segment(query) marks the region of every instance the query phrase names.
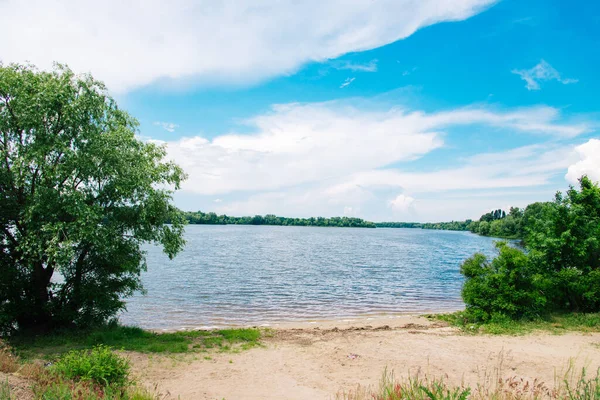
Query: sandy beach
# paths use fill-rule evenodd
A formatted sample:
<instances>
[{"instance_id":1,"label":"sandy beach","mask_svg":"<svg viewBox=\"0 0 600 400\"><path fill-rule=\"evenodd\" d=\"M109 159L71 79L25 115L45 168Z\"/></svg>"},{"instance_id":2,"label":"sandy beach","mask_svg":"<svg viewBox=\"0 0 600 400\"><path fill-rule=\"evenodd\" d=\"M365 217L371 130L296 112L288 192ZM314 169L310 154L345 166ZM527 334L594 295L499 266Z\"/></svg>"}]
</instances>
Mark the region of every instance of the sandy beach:
<instances>
[{"instance_id":1,"label":"sandy beach","mask_svg":"<svg viewBox=\"0 0 600 400\"><path fill-rule=\"evenodd\" d=\"M333 321L314 321L280 324L265 335L263 346L238 353L200 353L178 356L163 356L127 353L133 363L135 374L144 385L157 389L167 399L335 399L337 394L363 386L376 386L386 368L400 378L411 373L446 378L450 383L476 385L490 383L500 377L542 381L550 387L565 374L570 363L574 363L577 370L584 366L593 372L600 366L600 334L571 333L560 335L541 333L519 336L467 335L441 322L435 322L419 316L402 315L370 317Z\"/></svg>"}]
</instances>

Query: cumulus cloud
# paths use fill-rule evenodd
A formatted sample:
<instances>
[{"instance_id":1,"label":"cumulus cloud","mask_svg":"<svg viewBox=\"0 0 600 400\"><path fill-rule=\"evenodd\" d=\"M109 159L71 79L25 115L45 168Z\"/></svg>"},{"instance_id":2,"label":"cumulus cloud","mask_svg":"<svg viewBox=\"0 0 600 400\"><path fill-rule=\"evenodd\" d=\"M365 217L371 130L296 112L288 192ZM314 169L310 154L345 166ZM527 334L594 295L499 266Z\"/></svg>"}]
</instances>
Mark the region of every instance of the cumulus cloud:
<instances>
[{"instance_id":1,"label":"cumulus cloud","mask_svg":"<svg viewBox=\"0 0 600 400\"><path fill-rule=\"evenodd\" d=\"M350 78L347 78L340 86L340 88L344 88L350 85L355 79L354 77Z\"/></svg>"},{"instance_id":2,"label":"cumulus cloud","mask_svg":"<svg viewBox=\"0 0 600 400\"><path fill-rule=\"evenodd\" d=\"M555 80L563 84L577 83L578 79L562 78L559 72L543 59L537 65L527 70L513 70L511 72L520 76L526 83L526 88L529 90L541 90L540 81L546 81Z\"/></svg>"},{"instance_id":3,"label":"cumulus cloud","mask_svg":"<svg viewBox=\"0 0 600 400\"><path fill-rule=\"evenodd\" d=\"M338 178L361 170L374 168L397 161L414 159L442 145L442 138L436 131L422 128L423 122L421 116L397 110L365 112L336 102L311 104L289 104L275 106L271 112L245 122L257 131L253 134L230 134L219 136L211 140L198 136L167 142L169 156L185 169L190 176L183 188L197 193L208 194L228 193L235 191L271 190L300 184Z\"/></svg>"},{"instance_id":4,"label":"cumulus cloud","mask_svg":"<svg viewBox=\"0 0 600 400\"><path fill-rule=\"evenodd\" d=\"M179 125L169 122L163 122L157 121L153 123L153 125L162 127L165 130L171 133L172 133L176 130L175 129L179 127Z\"/></svg>"},{"instance_id":5,"label":"cumulus cloud","mask_svg":"<svg viewBox=\"0 0 600 400\"><path fill-rule=\"evenodd\" d=\"M193 79L206 84L224 83L247 84L278 75L291 73L307 62L334 59L346 53L371 49L408 37L420 28L440 22L464 20L493 4L496 0L309 0L304 1L230 0L216 2L211 0L135 1L106 0L0 0L0 24L5 32L19 32L0 42L0 54L4 62L31 62L42 68L49 68L54 61L66 63L77 72L91 72L98 78L104 80L112 90L125 91L161 80Z\"/></svg>"},{"instance_id":6,"label":"cumulus cloud","mask_svg":"<svg viewBox=\"0 0 600 400\"><path fill-rule=\"evenodd\" d=\"M595 182L600 182L600 140L596 139L590 139L589 141L575 148L578 156L578 161L568 167L568 171L565 177L571 183L575 184L582 175L586 175Z\"/></svg>"},{"instance_id":7,"label":"cumulus cloud","mask_svg":"<svg viewBox=\"0 0 600 400\"><path fill-rule=\"evenodd\" d=\"M478 129L489 126L530 134L570 137L587 131L586 125L562 123L558 112L554 108L542 107L503 111L480 108L465 108L431 114L397 108L378 110L358 109L343 102L295 104L275 105L271 111L245 121L255 133L248 134L231 133L210 139L199 136L165 142L169 157L183 167L190 177L183 185L185 191L208 196L237 192L292 192L293 188L303 185L299 191L338 207L355 206L345 200L369 201L373 196L371 187L386 187L401 188L412 193L467 188L522 187L547 181L547 172L566 168L577 160L570 158L569 149L529 146L506 152L481 155L467 160L461 167L435 172L408 173L388 166L395 163L412 161L444 145L444 136L454 127L471 127Z\"/></svg>"},{"instance_id":8,"label":"cumulus cloud","mask_svg":"<svg viewBox=\"0 0 600 400\"><path fill-rule=\"evenodd\" d=\"M402 213L408 211L412 207L415 200L414 198L403 194L400 194L388 203L394 211Z\"/></svg>"}]
</instances>

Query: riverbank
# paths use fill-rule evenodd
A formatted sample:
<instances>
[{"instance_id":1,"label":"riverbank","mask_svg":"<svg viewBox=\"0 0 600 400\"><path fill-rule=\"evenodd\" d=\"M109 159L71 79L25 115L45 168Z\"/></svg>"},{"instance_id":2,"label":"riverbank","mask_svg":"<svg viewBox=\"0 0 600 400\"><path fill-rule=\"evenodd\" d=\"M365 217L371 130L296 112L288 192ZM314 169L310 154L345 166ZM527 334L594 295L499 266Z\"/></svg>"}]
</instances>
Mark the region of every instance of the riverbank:
<instances>
[{"instance_id":1,"label":"riverbank","mask_svg":"<svg viewBox=\"0 0 600 400\"><path fill-rule=\"evenodd\" d=\"M568 332L562 335L541 332L520 336L470 335L444 322L416 316L354 321L320 321L316 324L308 323L294 324L268 331L261 340L263 345L240 353L218 352L195 355L170 356L127 353L140 380L149 387L156 387L166 398L199 399L335 399L336 395L356 389L357 385L364 387L377 387L384 370L393 371L397 378L418 374L444 378L452 385L492 385L500 378L542 382L550 388L568 372L570 363L575 366L570 371L579 371L585 365L592 374L600 365L600 333Z\"/></svg>"},{"instance_id":2,"label":"riverbank","mask_svg":"<svg viewBox=\"0 0 600 400\"><path fill-rule=\"evenodd\" d=\"M11 387L12 399L33 398L30 388L35 382L26 376L32 365L52 365L59 355L71 349L88 349L98 344L108 345L130 360L135 388L147 388L147 398L168 399L372 399L366 392L377 388L386 370L388 378L394 372L396 382L412 377L443 379L447 385L484 389L490 391L497 390L499 382L520 391L525 386L543 388L549 393L557 387L565 387L564 379L577 380L583 367L587 368L586 382L594 378L600 363L600 327L598 314L569 314L534 324L522 322L523 328L508 330L512 335L484 334L491 326L455 327L438 316L400 315L395 314L336 320L327 320L287 323L276 328L237 328L213 331L185 331L157 334L130 327L109 327L87 333L46 335L28 340L10 340L23 365L15 365L9 374L0 373L1 387ZM0 361L0 371L6 372L6 366L16 362L9 357ZM445 319L450 320L460 314L447 315ZM358 386L364 397L356 396Z\"/></svg>"}]
</instances>

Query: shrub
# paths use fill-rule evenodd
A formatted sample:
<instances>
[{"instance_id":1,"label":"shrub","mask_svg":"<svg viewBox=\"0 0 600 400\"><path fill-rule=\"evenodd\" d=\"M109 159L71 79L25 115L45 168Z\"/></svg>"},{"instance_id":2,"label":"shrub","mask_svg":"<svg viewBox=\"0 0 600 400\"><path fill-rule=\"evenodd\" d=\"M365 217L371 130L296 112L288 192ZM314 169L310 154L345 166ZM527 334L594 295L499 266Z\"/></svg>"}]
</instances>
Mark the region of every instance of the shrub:
<instances>
[{"instance_id":1,"label":"shrub","mask_svg":"<svg viewBox=\"0 0 600 400\"><path fill-rule=\"evenodd\" d=\"M580 180L580 189L570 188L564 196L558 192L553 203L533 203L525 209L520 226L527 249L526 253L503 244L498 245L500 255L490 262L483 254L476 254L463 263L461 270L466 279L462 292L466 307L465 316L475 322L487 322L508 319L531 318L554 312L600 312L600 187L584 176ZM495 219L488 228L485 221L479 223L479 231L499 229ZM511 210L511 215L519 216L516 211Z\"/></svg>"},{"instance_id":2,"label":"shrub","mask_svg":"<svg viewBox=\"0 0 600 400\"><path fill-rule=\"evenodd\" d=\"M479 253L466 260L461 267L461 272L466 278L462 292L462 296L467 306L465 313L471 319L485 322L502 320L507 318L516 319L525 317L529 318L537 316L542 313L546 304L546 298L537 286L539 279L526 254L519 250L511 247L505 242L500 242L496 245L500 254L490 262L485 255Z\"/></svg>"},{"instance_id":3,"label":"shrub","mask_svg":"<svg viewBox=\"0 0 600 400\"><path fill-rule=\"evenodd\" d=\"M76 381L91 381L102 386L121 387L125 387L129 382L130 365L128 360L114 353L107 346L98 346L89 351L72 351L62 356L53 367L53 371L64 378Z\"/></svg>"}]
</instances>

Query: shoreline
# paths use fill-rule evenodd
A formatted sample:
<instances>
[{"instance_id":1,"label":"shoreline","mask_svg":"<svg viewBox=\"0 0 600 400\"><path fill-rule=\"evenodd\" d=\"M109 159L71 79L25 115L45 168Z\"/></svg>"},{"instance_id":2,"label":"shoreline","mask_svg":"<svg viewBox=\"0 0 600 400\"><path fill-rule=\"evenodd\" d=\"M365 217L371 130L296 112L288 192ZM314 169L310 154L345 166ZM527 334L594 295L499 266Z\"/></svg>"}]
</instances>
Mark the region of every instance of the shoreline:
<instances>
[{"instance_id":1,"label":"shoreline","mask_svg":"<svg viewBox=\"0 0 600 400\"><path fill-rule=\"evenodd\" d=\"M348 319L282 323L264 337L262 346L239 352L207 352L200 356L184 355L176 359L168 355L150 355L132 352L128 353L136 375L146 387L156 389L168 399L225 399L278 400L335 399L338 394L361 388L376 388L386 370L398 379L404 380L411 376L442 378L451 385L461 385L493 387L499 381L538 385L552 388L557 377L567 376L568 371L580 372L584 366L594 372L600 364L600 333L567 332L561 335L545 332L528 335L501 336L464 334L442 321L428 320L422 313Z\"/></svg>"},{"instance_id":2,"label":"shoreline","mask_svg":"<svg viewBox=\"0 0 600 400\"><path fill-rule=\"evenodd\" d=\"M284 320L274 321L269 323L257 324L226 324L204 325L187 325L179 327L165 328L141 328L145 330L157 333L167 333L202 330L206 331L224 329L239 329L243 328L287 330L327 329L372 328L386 326L393 328L401 327L412 324L421 324L431 321L424 316L434 314L450 314L465 309L461 308L462 309L414 312L383 313L363 314L352 316L345 316L334 318L313 318L294 320L296 321Z\"/></svg>"}]
</instances>

